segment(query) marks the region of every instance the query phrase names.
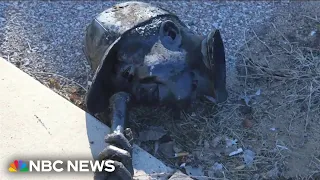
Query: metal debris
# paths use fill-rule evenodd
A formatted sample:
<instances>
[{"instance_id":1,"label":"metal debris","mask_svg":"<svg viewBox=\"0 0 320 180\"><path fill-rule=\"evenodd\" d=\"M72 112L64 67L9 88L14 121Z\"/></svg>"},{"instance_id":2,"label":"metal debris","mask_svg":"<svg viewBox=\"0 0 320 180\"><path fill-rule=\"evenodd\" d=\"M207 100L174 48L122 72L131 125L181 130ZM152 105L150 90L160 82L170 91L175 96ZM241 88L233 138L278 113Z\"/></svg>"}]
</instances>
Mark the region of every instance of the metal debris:
<instances>
[{"instance_id":1,"label":"metal debris","mask_svg":"<svg viewBox=\"0 0 320 180\"><path fill-rule=\"evenodd\" d=\"M239 149L230 153L229 156L233 156L239 154L243 152L243 150L244 149L240 148Z\"/></svg>"},{"instance_id":2,"label":"metal debris","mask_svg":"<svg viewBox=\"0 0 320 180\"><path fill-rule=\"evenodd\" d=\"M204 176L203 168L201 166L195 167L189 166L185 166L186 173L191 176L198 176L197 178L198 180L202 180L206 179L204 177L200 177L200 176Z\"/></svg>"},{"instance_id":3,"label":"metal debris","mask_svg":"<svg viewBox=\"0 0 320 180\"><path fill-rule=\"evenodd\" d=\"M249 150L245 150L243 156L245 164L249 167L251 167L253 163L255 157L255 153L253 151Z\"/></svg>"}]
</instances>

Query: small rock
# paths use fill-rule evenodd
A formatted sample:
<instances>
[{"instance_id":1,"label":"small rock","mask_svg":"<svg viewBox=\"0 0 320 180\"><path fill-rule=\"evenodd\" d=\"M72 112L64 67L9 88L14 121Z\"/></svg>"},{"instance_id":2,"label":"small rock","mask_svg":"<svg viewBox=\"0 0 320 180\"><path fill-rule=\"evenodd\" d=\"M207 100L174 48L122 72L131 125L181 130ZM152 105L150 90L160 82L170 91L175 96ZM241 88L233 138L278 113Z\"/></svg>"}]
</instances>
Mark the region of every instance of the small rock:
<instances>
[{"instance_id":1,"label":"small rock","mask_svg":"<svg viewBox=\"0 0 320 180\"><path fill-rule=\"evenodd\" d=\"M28 66L30 64L30 60L28 59L24 59L23 61L24 63L23 64L24 66Z\"/></svg>"},{"instance_id":2,"label":"small rock","mask_svg":"<svg viewBox=\"0 0 320 180\"><path fill-rule=\"evenodd\" d=\"M42 49L44 51L48 49L47 45L45 44L43 44Z\"/></svg>"}]
</instances>

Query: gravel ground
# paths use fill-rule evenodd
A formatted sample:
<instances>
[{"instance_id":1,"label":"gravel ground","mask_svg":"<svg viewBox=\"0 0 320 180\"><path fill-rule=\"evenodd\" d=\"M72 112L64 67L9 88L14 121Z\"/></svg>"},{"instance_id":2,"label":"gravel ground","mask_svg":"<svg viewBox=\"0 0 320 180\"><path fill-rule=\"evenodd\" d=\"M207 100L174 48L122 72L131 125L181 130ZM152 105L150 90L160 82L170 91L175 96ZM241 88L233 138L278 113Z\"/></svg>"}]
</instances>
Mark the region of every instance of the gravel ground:
<instances>
[{"instance_id":1,"label":"gravel ground","mask_svg":"<svg viewBox=\"0 0 320 180\"><path fill-rule=\"evenodd\" d=\"M81 48L85 28L90 21L100 12L106 8L116 3L115 1L110 2L60 1L49 2L37 1L29 2L25 1L15 2L0 2L0 55L16 65L29 74L36 76L39 72L54 73L75 81L85 86L87 82L86 62ZM220 28L224 37L227 55L230 67L234 67L234 54L239 47L243 44L243 31L253 25L257 25L262 24L267 21L275 7L274 3L260 2L224 2L220 3L216 2L184 1L162 1L152 2L153 3L176 13L191 28L198 33L202 34L206 34L214 28ZM48 81L44 76L36 78L42 82Z\"/></svg>"}]
</instances>

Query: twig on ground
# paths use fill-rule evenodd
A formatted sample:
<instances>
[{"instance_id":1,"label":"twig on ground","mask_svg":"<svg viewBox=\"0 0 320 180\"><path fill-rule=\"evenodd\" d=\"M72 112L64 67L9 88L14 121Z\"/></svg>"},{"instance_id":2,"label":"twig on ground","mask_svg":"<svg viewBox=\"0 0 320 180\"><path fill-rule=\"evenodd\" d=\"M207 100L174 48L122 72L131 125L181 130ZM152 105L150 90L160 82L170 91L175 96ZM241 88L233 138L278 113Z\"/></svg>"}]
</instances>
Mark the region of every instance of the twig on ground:
<instances>
[{"instance_id":1,"label":"twig on ground","mask_svg":"<svg viewBox=\"0 0 320 180\"><path fill-rule=\"evenodd\" d=\"M308 18L317 22L320 23L320 21L317 16L317 14L313 19L313 17L305 15L301 15L304 17Z\"/></svg>"},{"instance_id":2,"label":"twig on ground","mask_svg":"<svg viewBox=\"0 0 320 180\"><path fill-rule=\"evenodd\" d=\"M313 84L311 81L310 86L310 91L308 105L307 115L305 125L305 130L306 132L307 128L309 121L309 116L311 105L311 101L313 90Z\"/></svg>"},{"instance_id":3,"label":"twig on ground","mask_svg":"<svg viewBox=\"0 0 320 180\"><path fill-rule=\"evenodd\" d=\"M28 40L27 39L27 43L30 51L32 51L31 45L30 44Z\"/></svg>"},{"instance_id":4,"label":"twig on ground","mask_svg":"<svg viewBox=\"0 0 320 180\"><path fill-rule=\"evenodd\" d=\"M293 48L291 43L290 42L283 34L279 29L277 29L276 25L273 23L271 23L275 30L285 39L288 44L290 48L290 51L289 51L285 48L281 46L281 48L285 50L288 54L292 54L293 52Z\"/></svg>"}]
</instances>

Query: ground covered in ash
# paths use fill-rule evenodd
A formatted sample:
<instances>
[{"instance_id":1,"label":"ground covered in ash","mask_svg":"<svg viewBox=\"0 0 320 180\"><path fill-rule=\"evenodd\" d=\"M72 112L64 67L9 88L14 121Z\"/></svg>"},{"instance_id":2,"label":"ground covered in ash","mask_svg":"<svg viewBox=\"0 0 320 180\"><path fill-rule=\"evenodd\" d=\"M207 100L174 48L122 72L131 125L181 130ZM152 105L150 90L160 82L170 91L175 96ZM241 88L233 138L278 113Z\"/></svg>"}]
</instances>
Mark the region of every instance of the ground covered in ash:
<instances>
[{"instance_id":1,"label":"ground covered in ash","mask_svg":"<svg viewBox=\"0 0 320 180\"><path fill-rule=\"evenodd\" d=\"M163 1L152 1L153 4L158 5L175 13L195 32L204 35L214 28L220 28L224 39L228 64L228 89L231 96L226 103L216 105L207 100L200 100L194 104L192 109L184 112L181 120L173 119L168 109L161 107L152 109L141 107L136 108L130 113L132 127L136 135L136 143L169 165L200 179L260 179L317 178L320 168L319 94L320 68L320 2L292 2L288 3L264 2L255 2ZM38 1L9 1L0 3L0 55L53 90L83 109L83 97L90 81L90 71L82 50L82 43L86 26L99 13L117 2L56 1L52 2Z\"/></svg>"}]
</instances>

